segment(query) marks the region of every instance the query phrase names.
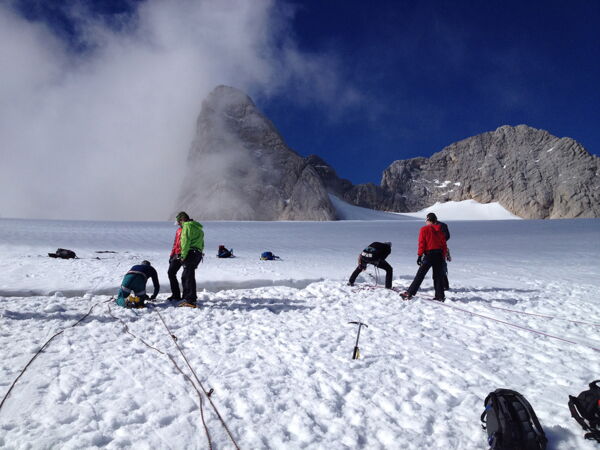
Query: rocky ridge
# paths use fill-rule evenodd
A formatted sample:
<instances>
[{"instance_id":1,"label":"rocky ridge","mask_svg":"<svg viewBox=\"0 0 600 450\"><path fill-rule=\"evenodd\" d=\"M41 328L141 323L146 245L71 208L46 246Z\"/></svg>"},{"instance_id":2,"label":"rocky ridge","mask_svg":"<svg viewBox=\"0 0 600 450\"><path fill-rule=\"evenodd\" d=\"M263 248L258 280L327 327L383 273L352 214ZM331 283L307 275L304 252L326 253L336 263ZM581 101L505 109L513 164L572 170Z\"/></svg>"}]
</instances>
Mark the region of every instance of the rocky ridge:
<instances>
[{"instance_id":1,"label":"rocky ridge","mask_svg":"<svg viewBox=\"0 0 600 450\"><path fill-rule=\"evenodd\" d=\"M234 88L219 85L204 102L197 123L197 133L188 157L188 171L178 203L179 207L204 220L336 220L335 210L328 196L329 192L353 205L384 211L413 212L426 208L437 202L475 200L481 203L497 202L513 214L530 219L600 217L600 158L590 154L572 138L559 138L547 132L524 125L506 126L454 143L428 158L422 157L395 161L384 171L380 186L371 183L355 185L338 176L333 168L317 155L302 157L288 147L270 120L261 113L248 96Z\"/></svg>"},{"instance_id":2,"label":"rocky ridge","mask_svg":"<svg viewBox=\"0 0 600 450\"><path fill-rule=\"evenodd\" d=\"M335 212L323 183L316 171L306 160L288 147L270 120L263 115L248 96L239 90L225 86L219 86L204 100L197 122L197 131L188 156L188 169L178 201L178 209L184 209L193 216L203 220L336 220Z\"/></svg>"},{"instance_id":3,"label":"rocky ridge","mask_svg":"<svg viewBox=\"0 0 600 450\"><path fill-rule=\"evenodd\" d=\"M523 218L534 219L559 218L585 218L600 217L600 158L590 154L572 138L558 138L545 131L524 125L514 126L502 126L496 130L465 139L451 145L428 158L422 157L395 161L384 171L380 187L370 184L350 185L336 181L332 173L333 169L317 169L329 189L349 203L373 209L398 212L412 212L424 209L438 202L473 200L483 203L497 202L510 212Z\"/></svg>"}]
</instances>

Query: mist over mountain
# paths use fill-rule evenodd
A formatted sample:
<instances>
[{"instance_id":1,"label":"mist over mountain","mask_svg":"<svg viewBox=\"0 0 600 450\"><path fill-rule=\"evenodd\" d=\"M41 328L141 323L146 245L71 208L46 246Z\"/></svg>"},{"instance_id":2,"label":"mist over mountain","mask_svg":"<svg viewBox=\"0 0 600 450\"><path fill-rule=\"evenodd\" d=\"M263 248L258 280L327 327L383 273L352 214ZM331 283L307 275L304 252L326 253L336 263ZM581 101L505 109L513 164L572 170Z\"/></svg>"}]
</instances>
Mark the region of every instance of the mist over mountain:
<instances>
[{"instance_id":1,"label":"mist over mountain","mask_svg":"<svg viewBox=\"0 0 600 450\"><path fill-rule=\"evenodd\" d=\"M355 185L349 180L340 178L332 167L316 154L304 158L288 147L271 121L261 113L246 94L232 87L218 86L204 101L197 122L197 134L189 152L187 173L176 205L203 220L335 220L337 216L335 209L328 197L330 193L353 205L384 211L411 212L426 208L437 202L475 200L481 203L497 202L513 214L530 219L600 217L600 158L592 155L573 139L556 137L547 132L524 125L506 126L452 144L428 158L423 157L394 161L383 173L380 186L371 183Z\"/></svg>"},{"instance_id":2,"label":"mist over mountain","mask_svg":"<svg viewBox=\"0 0 600 450\"><path fill-rule=\"evenodd\" d=\"M179 209L184 209L194 216L204 220L334 220L336 216L324 185L316 170L303 158L288 147L270 120L263 115L248 96L239 90L225 86L219 86L204 100L197 122L197 134L189 152L187 171L177 204Z\"/></svg>"}]
</instances>

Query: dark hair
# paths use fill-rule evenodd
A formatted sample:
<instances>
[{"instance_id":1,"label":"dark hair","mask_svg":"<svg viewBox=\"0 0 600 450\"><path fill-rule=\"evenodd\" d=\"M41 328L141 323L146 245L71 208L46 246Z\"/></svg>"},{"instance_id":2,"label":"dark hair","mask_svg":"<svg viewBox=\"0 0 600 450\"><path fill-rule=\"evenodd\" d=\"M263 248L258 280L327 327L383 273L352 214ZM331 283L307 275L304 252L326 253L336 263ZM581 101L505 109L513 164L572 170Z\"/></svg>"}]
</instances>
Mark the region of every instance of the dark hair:
<instances>
[{"instance_id":1,"label":"dark hair","mask_svg":"<svg viewBox=\"0 0 600 450\"><path fill-rule=\"evenodd\" d=\"M151 266L151 263L149 261L145 260L141 262L141 265L146 265Z\"/></svg>"},{"instance_id":2,"label":"dark hair","mask_svg":"<svg viewBox=\"0 0 600 450\"><path fill-rule=\"evenodd\" d=\"M178 222L181 221L189 221L190 219L189 215L186 212L182 211L176 215L176 219Z\"/></svg>"},{"instance_id":3,"label":"dark hair","mask_svg":"<svg viewBox=\"0 0 600 450\"><path fill-rule=\"evenodd\" d=\"M427 217L427 220L433 223L437 223L437 217L435 213L428 213L426 217Z\"/></svg>"}]
</instances>

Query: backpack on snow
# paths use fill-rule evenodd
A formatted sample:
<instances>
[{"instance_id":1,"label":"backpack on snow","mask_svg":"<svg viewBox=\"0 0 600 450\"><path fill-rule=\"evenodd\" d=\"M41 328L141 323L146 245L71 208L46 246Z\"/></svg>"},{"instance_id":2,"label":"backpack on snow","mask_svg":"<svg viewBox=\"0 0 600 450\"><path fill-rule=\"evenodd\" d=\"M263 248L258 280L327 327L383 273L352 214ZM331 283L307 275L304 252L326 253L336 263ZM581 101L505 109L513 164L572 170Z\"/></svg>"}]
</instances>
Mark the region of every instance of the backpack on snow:
<instances>
[{"instance_id":1,"label":"backpack on snow","mask_svg":"<svg viewBox=\"0 0 600 450\"><path fill-rule=\"evenodd\" d=\"M484 401L485 409L481 416L482 428L487 431L490 450L546 450L547 439L538 419L529 402L518 392L507 389L497 389L488 395Z\"/></svg>"},{"instance_id":2,"label":"backpack on snow","mask_svg":"<svg viewBox=\"0 0 600 450\"><path fill-rule=\"evenodd\" d=\"M280 258L269 251L266 251L262 253L260 257L261 260L271 260L280 259Z\"/></svg>"},{"instance_id":3,"label":"backpack on snow","mask_svg":"<svg viewBox=\"0 0 600 450\"><path fill-rule=\"evenodd\" d=\"M220 258L229 258L234 256L233 253L233 249L227 249L224 245L220 245L218 249L217 257Z\"/></svg>"},{"instance_id":4,"label":"backpack on snow","mask_svg":"<svg viewBox=\"0 0 600 450\"><path fill-rule=\"evenodd\" d=\"M55 258L68 259L76 258L77 257L75 252L71 250L66 249L58 248L55 253L48 253L48 256Z\"/></svg>"},{"instance_id":5,"label":"backpack on snow","mask_svg":"<svg viewBox=\"0 0 600 450\"><path fill-rule=\"evenodd\" d=\"M595 440L600 443L600 380L596 380L589 384L590 389L582 392L576 397L570 395L568 404L572 416L582 427L586 433L584 437L591 440Z\"/></svg>"},{"instance_id":6,"label":"backpack on snow","mask_svg":"<svg viewBox=\"0 0 600 450\"><path fill-rule=\"evenodd\" d=\"M389 243L373 242L361 252L361 257L364 262L369 263L380 261L385 259L391 252L391 244Z\"/></svg>"}]
</instances>

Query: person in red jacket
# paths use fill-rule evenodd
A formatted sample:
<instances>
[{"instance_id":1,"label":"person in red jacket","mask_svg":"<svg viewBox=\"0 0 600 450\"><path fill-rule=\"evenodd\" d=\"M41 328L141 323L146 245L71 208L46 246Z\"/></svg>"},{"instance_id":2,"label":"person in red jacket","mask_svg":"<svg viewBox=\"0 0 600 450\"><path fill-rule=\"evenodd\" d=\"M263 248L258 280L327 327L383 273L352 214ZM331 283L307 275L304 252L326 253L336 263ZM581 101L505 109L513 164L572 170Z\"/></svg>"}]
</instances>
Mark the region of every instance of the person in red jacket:
<instances>
[{"instance_id":1,"label":"person in red jacket","mask_svg":"<svg viewBox=\"0 0 600 450\"><path fill-rule=\"evenodd\" d=\"M177 276L178 271L182 267L181 252L181 239L182 227L180 223L178 223L179 226L176 233L171 253L169 259L169 263L168 276L171 288L172 295L166 300L181 300L181 293Z\"/></svg>"},{"instance_id":2,"label":"person in red jacket","mask_svg":"<svg viewBox=\"0 0 600 450\"><path fill-rule=\"evenodd\" d=\"M444 284L444 273L443 264L448 255L445 235L443 229L434 213L428 213L426 220L426 225L421 228L419 234L417 264L420 266L414 279L407 291L403 292L401 296L406 299L412 298L417 292L425 276L431 267L433 270L433 279L435 291L435 300L445 301Z\"/></svg>"}]
</instances>

